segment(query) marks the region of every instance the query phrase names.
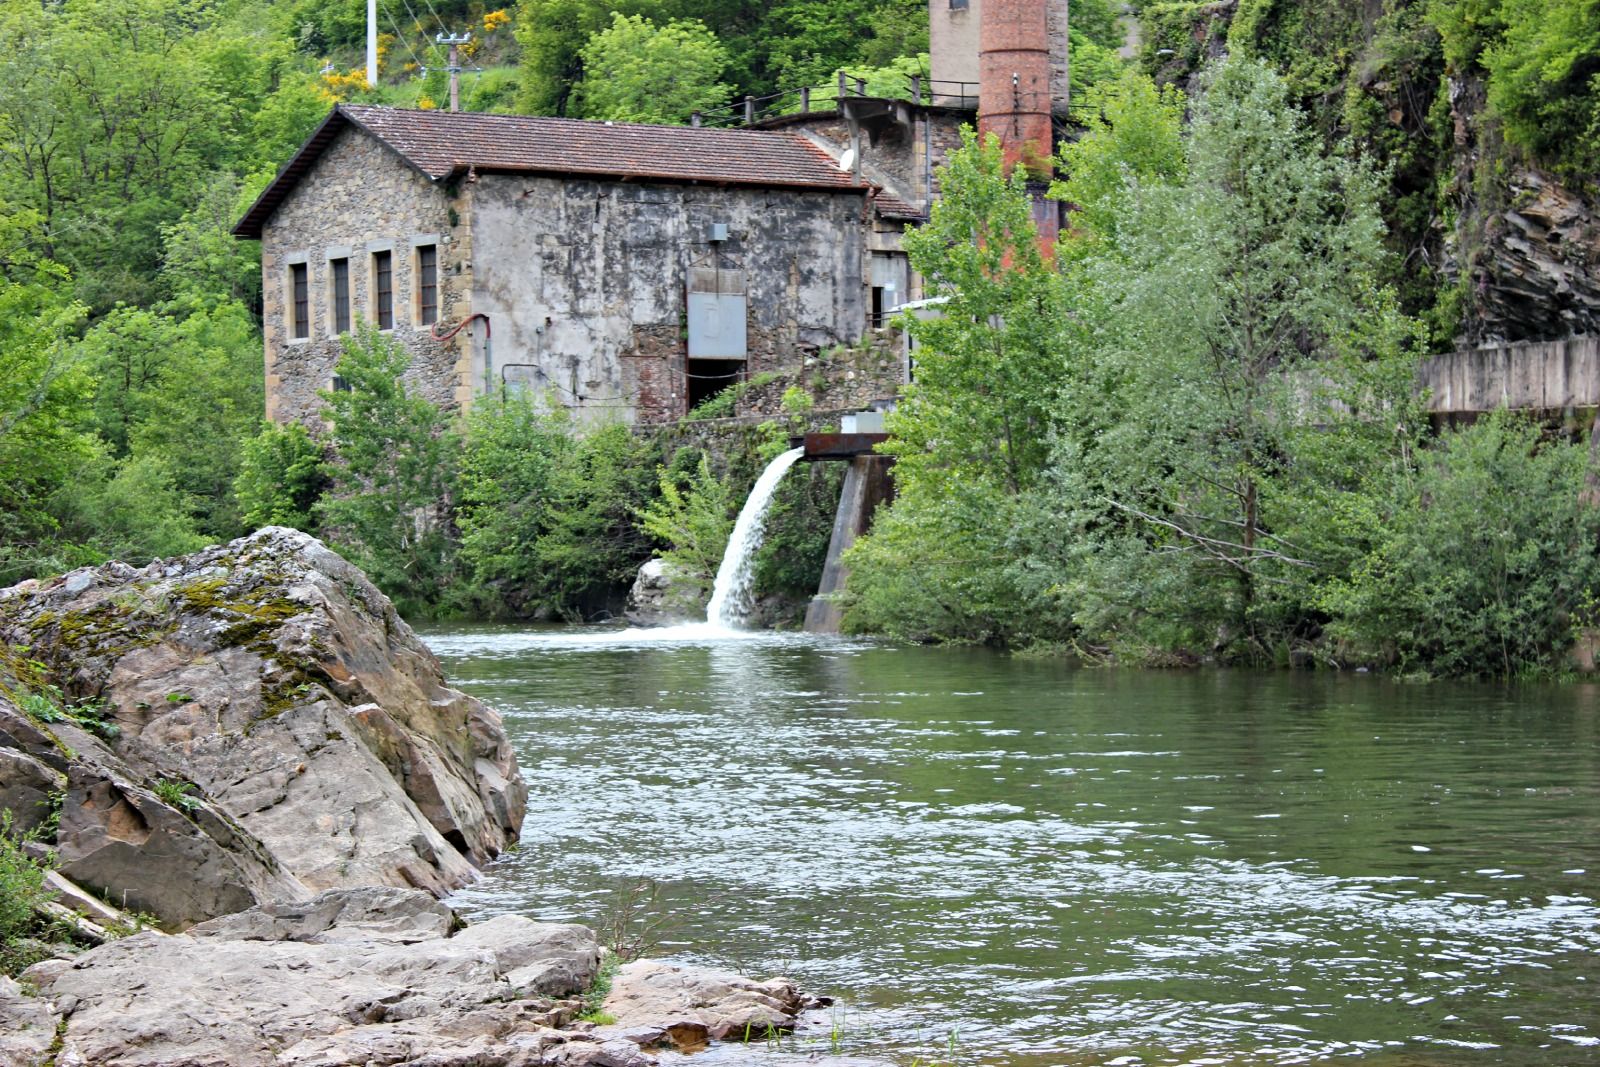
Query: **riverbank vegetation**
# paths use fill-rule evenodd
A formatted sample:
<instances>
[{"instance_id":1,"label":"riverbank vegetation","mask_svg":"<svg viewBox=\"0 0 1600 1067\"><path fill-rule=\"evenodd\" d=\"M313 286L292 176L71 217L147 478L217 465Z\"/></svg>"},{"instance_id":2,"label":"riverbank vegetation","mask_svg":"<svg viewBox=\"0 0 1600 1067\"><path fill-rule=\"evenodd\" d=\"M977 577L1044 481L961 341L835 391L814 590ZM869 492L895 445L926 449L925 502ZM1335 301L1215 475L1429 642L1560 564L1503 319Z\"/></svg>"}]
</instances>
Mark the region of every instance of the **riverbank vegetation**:
<instances>
[{"instance_id":1,"label":"riverbank vegetation","mask_svg":"<svg viewBox=\"0 0 1600 1067\"><path fill-rule=\"evenodd\" d=\"M934 293L949 300L940 319L906 324L920 343L917 379L890 420L900 497L852 556L850 625L917 638L1068 647L1092 659L1158 664L1199 662L1372 664L1440 674L1553 674L1593 612L1600 514L1585 492L1588 450L1505 414L1431 438L1412 388L1426 335L1386 283L1379 172L1349 156L1325 154L1284 78L1258 61L1236 59L1210 68L1194 100L1132 75L1117 87L1084 138L1063 149L1057 195L1073 208L1053 264L1040 257L1022 177L1004 175L998 145L969 140L945 174L946 198L907 246Z\"/></svg>"}]
</instances>

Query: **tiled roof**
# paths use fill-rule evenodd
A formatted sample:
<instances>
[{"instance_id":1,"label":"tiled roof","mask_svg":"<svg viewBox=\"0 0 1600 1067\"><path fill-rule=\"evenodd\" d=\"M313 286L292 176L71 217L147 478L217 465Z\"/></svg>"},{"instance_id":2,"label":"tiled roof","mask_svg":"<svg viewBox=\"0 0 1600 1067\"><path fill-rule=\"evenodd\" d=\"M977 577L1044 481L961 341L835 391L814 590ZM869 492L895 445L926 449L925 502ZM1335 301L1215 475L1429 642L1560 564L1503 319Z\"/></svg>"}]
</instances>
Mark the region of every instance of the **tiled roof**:
<instances>
[{"instance_id":1,"label":"tiled roof","mask_svg":"<svg viewBox=\"0 0 1600 1067\"><path fill-rule=\"evenodd\" d=\"M926 221L929 215L926 211L884 191L878 191L873 198L874 207L882 218L905 221Z\"/></svg>"},{"instance_id":2,"label":"tiled roof","mask_svg":"<svg viewBox=\"0 0 1600 1067\"><path fill-rule=\"evenodd\" d=\"M337 106L234 229L236 237L260 237L262 225L345 125L354 125L376 137L421 173L436 181L467 170L584 175L600 177L858 192L867 190L822 150L799 135L776 131L700 128L595 122L554 118L413 110L345 104Z\"/></svg>"}]
</instances>

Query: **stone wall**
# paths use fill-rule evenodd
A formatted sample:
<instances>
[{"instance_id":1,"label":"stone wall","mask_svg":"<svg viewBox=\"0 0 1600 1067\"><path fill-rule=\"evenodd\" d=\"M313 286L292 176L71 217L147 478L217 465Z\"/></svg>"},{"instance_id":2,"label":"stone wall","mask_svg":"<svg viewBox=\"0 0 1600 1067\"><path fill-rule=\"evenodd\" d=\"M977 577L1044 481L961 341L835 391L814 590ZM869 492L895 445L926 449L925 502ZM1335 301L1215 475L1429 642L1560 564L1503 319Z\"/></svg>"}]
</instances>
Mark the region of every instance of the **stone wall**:
<instances>
[{"instance_id":1,"label":"stone wall","mask_svg":"<svg viewBox=\"0 0 1600 1067\"><path fill-rule=\"evenodd\" d=\"M477 331L465 330L451 342L434 342L427 327L416 325L416 245L433 243L438 251L439 322L454 323L471 312L473 280L469 185L456 193L434 184L366 134L346 129L324 153L264 227L262 242L263 302L268 417L280 422L298 420L315 424L323 403L316 393L330 388L341 347L332 329L330 259L349 258L351 323L376 321L371 261L374 251L391 251L395 337L406 345L414 360L408 376L430 400L452 409L471 402L474 361L482 343ZM299 261L308 266L310 324L309 337L300 341L289 336L289 267Z\"/></svg>"},{"instance_id":2,"label":"stone wall","mask_svg":"<svg viewBox=\"0 0 1600 1067\"><path fill-rule=\"evenodd\" d=\"M867 327L867 205L863 194L816 191L631 183L494 174L482 176L472 190L472 220L475 255L473 310L492 316L495 367L509 382L545 392L584 415L656 422L687 411L685 296L689 266L714 254L708 237L712 223L727 223L730 237L717 249L726 263L744 270L748 283L748 371L753 374L791 366L825 347L856 341Z\"/></svg>"},{"instance_id":3,"label":"stone wall","mask_svg":"<svg viewBox=\"0 0 1600 1067\"><path fill-rule=\"evenodd\" d=\"M742 390L734 406L736 416L777 418L789 414L783 407L783 397L791 387L798 387L813 399L813 411L836 418L838 413L863 410L876 401L893 399L906 379L904 335L896 329L873 330L859 345L825 350L803 360L799 365L780 372L773 380Z\"/></svg>"}]
</instances>

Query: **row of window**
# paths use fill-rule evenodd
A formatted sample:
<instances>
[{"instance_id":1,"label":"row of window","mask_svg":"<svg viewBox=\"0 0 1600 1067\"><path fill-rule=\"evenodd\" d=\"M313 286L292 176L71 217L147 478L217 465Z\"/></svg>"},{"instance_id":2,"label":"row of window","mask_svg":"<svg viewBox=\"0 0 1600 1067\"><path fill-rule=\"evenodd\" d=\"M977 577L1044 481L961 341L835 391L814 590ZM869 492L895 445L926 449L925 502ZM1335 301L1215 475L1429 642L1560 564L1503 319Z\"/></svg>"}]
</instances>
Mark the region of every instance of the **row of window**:
<instances>
[{"instance_id":1,"label":"row of window","mask_svg":"<svg viewBox=\"0 0 1600 1067\"><path fill-rule=\"evenodd\" d=\"M390 249L370 252L370 320L381 330L390 330L395 326L393 253ZM438 319L438 265L437 246L429 244L415 246L414 268L417 280L415 310L416 324L431 326ZM312 327L309 262L290 263L288 281L289 337L296 340L309 339ZM349 332L352 324L350 257L329 258L329 293L332 333L337 335Z\"/></svg>"}]
</instances>

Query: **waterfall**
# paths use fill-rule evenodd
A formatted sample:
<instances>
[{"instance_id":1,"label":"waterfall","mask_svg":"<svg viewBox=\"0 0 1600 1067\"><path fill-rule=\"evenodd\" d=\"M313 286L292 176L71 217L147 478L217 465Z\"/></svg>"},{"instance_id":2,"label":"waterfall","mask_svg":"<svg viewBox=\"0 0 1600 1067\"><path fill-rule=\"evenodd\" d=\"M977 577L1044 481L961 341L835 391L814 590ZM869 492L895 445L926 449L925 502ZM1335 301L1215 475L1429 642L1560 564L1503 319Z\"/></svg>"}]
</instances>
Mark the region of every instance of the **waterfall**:
<instances>
[{"instance_id":1,"label":"waterfall","mask_svg":"<svg viewBox=\"0 0 1600 1067\"><path fill-rule=\"evenodd\" d=\"M754 557L762 542L766 514L777 487L783 476L804 453L804 449L797 448L784 453L773 460L758 478L735 524L717 574L707 612L708 624L727 629L738 629L748 616Z\"/></svg>"}]
</instances>

